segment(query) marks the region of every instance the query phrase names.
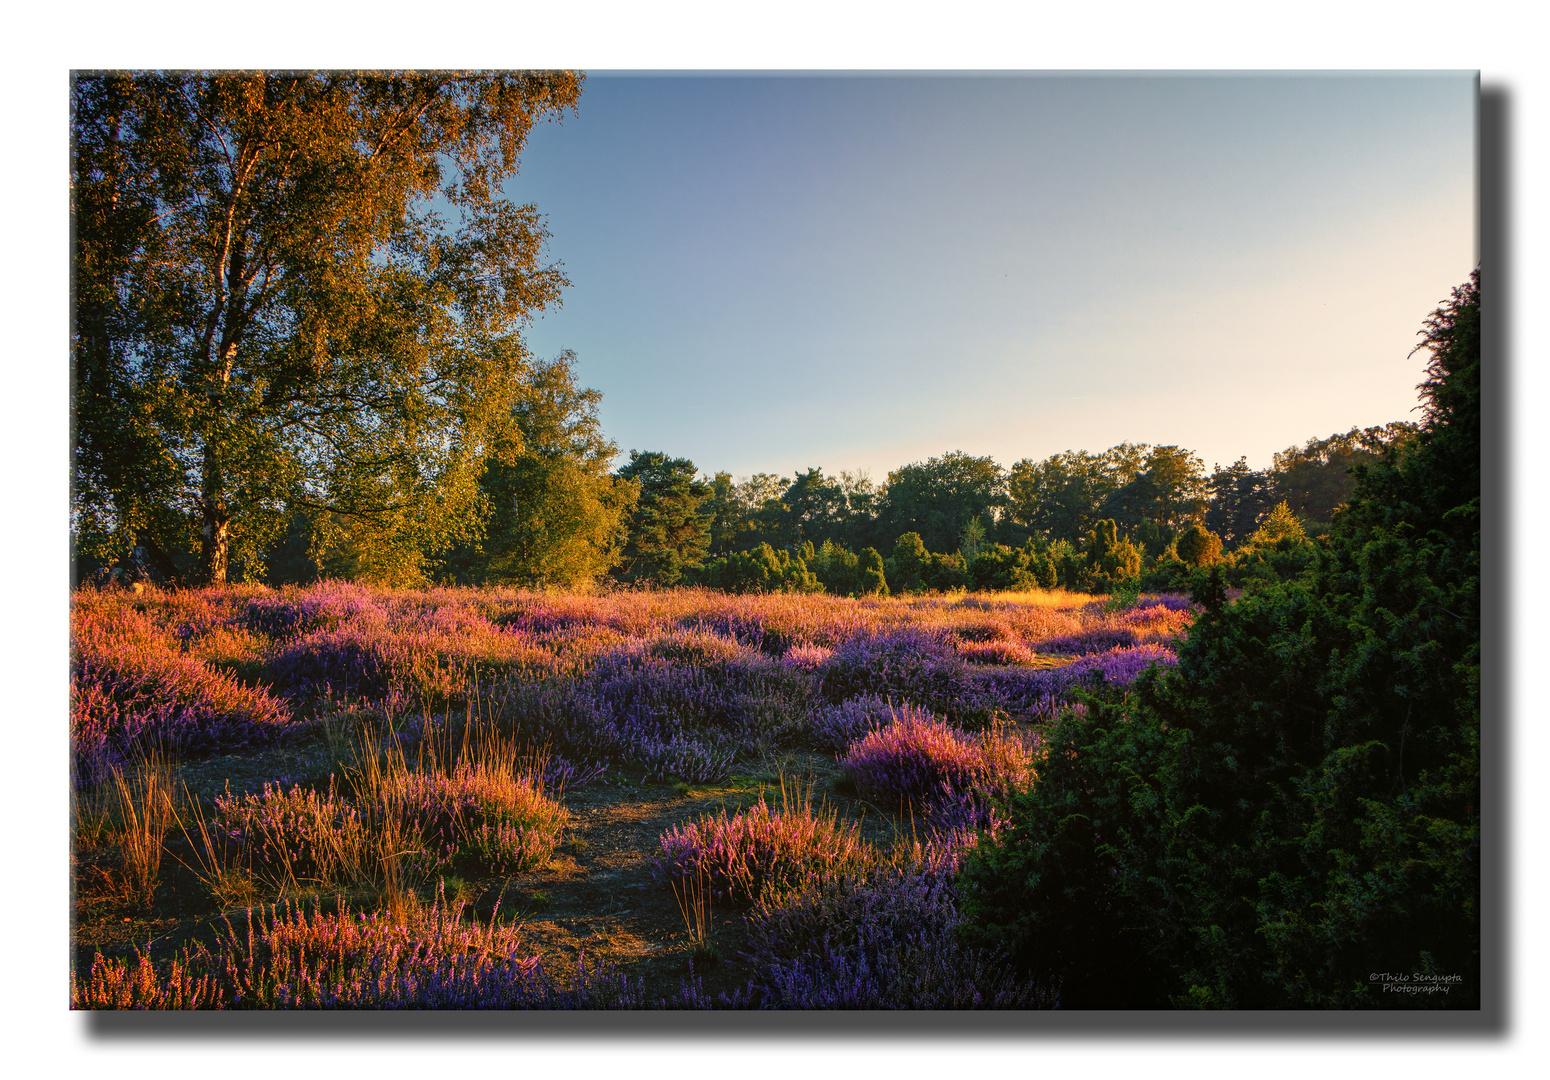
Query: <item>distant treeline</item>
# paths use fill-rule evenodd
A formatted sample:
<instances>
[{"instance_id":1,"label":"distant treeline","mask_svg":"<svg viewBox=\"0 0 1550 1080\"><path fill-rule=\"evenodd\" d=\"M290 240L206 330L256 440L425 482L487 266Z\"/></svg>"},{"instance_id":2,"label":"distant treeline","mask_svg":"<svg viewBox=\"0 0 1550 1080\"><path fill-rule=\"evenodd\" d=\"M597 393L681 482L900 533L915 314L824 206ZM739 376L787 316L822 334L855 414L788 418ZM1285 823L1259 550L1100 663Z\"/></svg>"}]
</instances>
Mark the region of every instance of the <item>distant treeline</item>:
<instances>
[{"instance_id":1,"label":"distant treeline","mask_svg":"<svg viewBox=\"0 0 1550 1080\"><path fill-rule=\"evenodd\" d=\"M735 592L786 591L860 595L1063 587L1083 591L1188 588L1206 566L1223 565L1229 585L1284 574L1310 559L1307 540L1321 534L1354 487L1358 470L1414 436L1415 424L1397 423L1318 438L1276 454L1270 469L1251 471L1244 459L1208 472L1194 453L1179 447L1124 443L1100 454L1073 450L1003 468L992 459L955 452L900 467L878 485L865 475L812 468L788 478L763 472L737 481L724 471L705 478L690 460L634 450L623 469L609 469L618 449L601 432L596 411L601 394L578 387L568 354L534 369L528 393L514 412L519 439L495 450L479 484L485 507L482 533L440 552L410 551L324 515L295 513L283 539L244 575L276 585L339 577L407 584L440 583L585 588L602 580L658 586L700 584Z\"/></svg>"}]
</instances>

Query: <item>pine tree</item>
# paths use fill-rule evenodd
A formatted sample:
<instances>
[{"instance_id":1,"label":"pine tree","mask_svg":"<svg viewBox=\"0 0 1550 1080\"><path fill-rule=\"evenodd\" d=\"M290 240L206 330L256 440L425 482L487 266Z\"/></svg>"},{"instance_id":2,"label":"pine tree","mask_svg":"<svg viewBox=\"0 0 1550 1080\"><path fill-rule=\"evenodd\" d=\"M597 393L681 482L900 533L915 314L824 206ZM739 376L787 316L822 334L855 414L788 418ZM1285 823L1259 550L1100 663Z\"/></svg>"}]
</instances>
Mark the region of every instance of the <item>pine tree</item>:
<instances>
[{"instance_id":1,"label":"pine tree","mask_svg":"<svg viewBox=\"0 0 1550 1080\"><path fill-rule=\"evenodd\" d=\"M684 580L685 574L702 568L709 546L712 515L700 508L711 493L710 485L697 479L695 465L687 459L672 459L660 452L631 451L629 463L619 470L619 478L636 483L640 492L630 519L618 576L625 582L672 586Z\"/></svg>"}]
</instances>

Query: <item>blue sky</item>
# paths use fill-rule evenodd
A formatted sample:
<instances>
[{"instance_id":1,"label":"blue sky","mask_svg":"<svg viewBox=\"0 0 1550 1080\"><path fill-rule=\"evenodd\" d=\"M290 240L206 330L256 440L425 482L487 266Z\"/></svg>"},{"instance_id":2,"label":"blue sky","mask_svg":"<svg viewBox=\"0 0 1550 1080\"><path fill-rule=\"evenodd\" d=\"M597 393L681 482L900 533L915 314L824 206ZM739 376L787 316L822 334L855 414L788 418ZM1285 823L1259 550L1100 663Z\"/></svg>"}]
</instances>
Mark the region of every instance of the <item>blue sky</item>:
<instances>
[{"instance_id":1,"label":"blue sky","mask_svg":"<svg viewBox=\"0 0 1550 1080\"><path fill-rule=\"evenodd\" d=\"M1245 456L1257 468L1293 442L1411 416L1423 358L1409 355L1422 319L1476 263L1474 74L1307 75L636 76L591 72L576 115L534 131L510 195L543 211L572 288L526 335L540 356L574 349L582 382L603 392L603 427L622 449L662 450L712 472L866 469L876 481L901 464L959 449L1009 464L1070 449L1100 450L1124 440L1188 446L1209 465Z\"/></svg>"}]
</instances>

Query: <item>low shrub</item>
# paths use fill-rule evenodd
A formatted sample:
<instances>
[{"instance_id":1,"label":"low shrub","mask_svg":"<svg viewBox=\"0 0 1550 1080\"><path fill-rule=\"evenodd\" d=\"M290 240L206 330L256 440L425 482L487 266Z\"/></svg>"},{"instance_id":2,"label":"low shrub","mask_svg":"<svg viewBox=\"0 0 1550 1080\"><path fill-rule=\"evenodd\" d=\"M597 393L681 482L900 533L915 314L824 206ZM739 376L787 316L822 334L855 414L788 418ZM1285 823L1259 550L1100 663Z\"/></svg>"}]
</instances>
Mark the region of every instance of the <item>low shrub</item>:
<instances>
[{"instance_id":1,"label":"low shrub","mask_svg":"<svg viewBox=\"0 0 1550 1080\"><path fill-rule=\"evenodd\" d=\"M1170 648L1159 644L1143 644L1089 655L1059 668L1033 669L1006 668L987 670L976 677L974 694L985 706L1010 712L1037 714L1052 718L1060 705L1072 699L1078 688L1122 690L1130 685L1149 667L1154 665L1171 666L1177 663L1177 656Z\"/></svg>"},{"instance_id":2,"label":"low shrub","mask_svg":"<svg viewBox=\"0 0 1550 1080\"><path fill-rule=\"evenodd\" d=\"M959 942L960 899L955 877L957 859L937 851L916 849L911 857L872 865L855 873L801 883L786 891L766 893L745 917L749 943L746 955L756 971L744 988L712 998L695 979L687 982L676 1005L687 1008L788 1009L921 1009L1048 1008L1054 999L1030 982L1017 979L1000 953L967 949Z\"/></svg>"},{"instance_id":3,"label":"low shrub","mask_svg":"<svg viewBox=\"0 0 1550 1080\"><path fill-rule=\"evenodd\" d=\"M134 754L154 748L184 756L255 749L284 741L298 729L286 705L265 691L245 686L232 675L212 668L198 659L154 646L110 644L78 647L71 668L70 727L73 771L77 785L103 781L112 767L122 767Z\"/></svg>"},{"instance_id":4,"label":"low shrub","mask_svg":"<svg viewBox=\"0 0 1550 1080\"><path fill-rule=\"evenodd\" d=\"M869 695L910 703L952 718L965 707L967 680L966 666L953 636L945 630L906 627L892 630L855 635L838 647L821 668L821 693L835 704L850 698Z\"/></svg>"},{"instance_id":5,"label":"low shrub","mask_svg":"<svg viewBox=\"0 0 1550 1080\"><path fill-rule=\"evenodd\" d=\"M849 699L839 704L823 708L814 717L811 728L812 738L818 746L840 753L865 736L888 725L895 717L895 707L888 701L879 697L869 695Z\"/></svg>"},{"instance_id":6,"label":"low shrub","mask_svg":"<svg viewBox=\"0 0 1550 1080\"><path fill-rule=\"evenodd\" d=\"M1056 637L1038 643L1035 647L1039 653L1079 656L1112 651L1117 648L1132 648L1139 642L1134 630L1125 626L1102 626L1076 634Z\"/></svg>"},{"instance_id":7,"label":"low shrub","mask_svg":"<svg viewBox=\"0 0 1550 1080\"><path fill-rule=\"evenodd\" d=\"M371 839L358 809L343 799L331 785L326 793L297 785L287 788L266 782L260 792L234 796L229 793L216 797L214 825L226 856L212 871L212 877L236 866L272 890L279 891L307 886L353 885L369 879L373 871Z\"/></svg>"},{"instance_id":8,"label":"low shrub","mask_svg":"<svg viewBox=\"0 0 1550 1080\"><path fill-rule=\"evenodd\" d=\"M1031 776L1032 755L1021 739L1000 727L975 735L967 734L930 715L906 706L886 728L867 734L841 759L861 795L886 808L915 809L929 816L939 809L955 808L961 816L966 806L975 823L989 825L992 802L1026 786Z\"/></svg>"},{"instance_id":9,"label":"low shrub","mask_svg":"<svg viewBox=\"0 0 1550 1080\"><path fill-rule=\"evenodd\" d=\"M809 799L784 798L781 811L773 811L763 797L752 808L732 814L707 815L692 823L674 826L660 836L661 853L654 861L654 877L672 883L704 878L717 898L752 901L769 889L787 888L807 878L824 878L859 868L867 856L856 825L839 823L833 813L815 812Z\"/></svg>"},{"instance_id":10,"label":"low shrub","mask_svg":"<svg viewBox=\"0 0 1550 1080\"><path fill-rule=\"evenodd\" d=\"M401 772L390 779L379 795L402 817L405 835L419 844L408 860L411 868L427 874L450 867L472 865L498 874L528 871L548 862L560 844L569 816L559 803L540 792L532 779L483 764L462 763L447 771Z\"/></svg>"},{"instance_id":11,"label":"low shrub","mask_svg":"<svg viewBox=\"0 0 1550 1080\"><path fill-rule=\"evenodd\" d=\"M1033 663L1035 659L1034 653L1023 642L1012 640L996 640L992 641L965 641L959 647L959 652L968 663L1004 665Z\"/></svg>"}]
</instances>

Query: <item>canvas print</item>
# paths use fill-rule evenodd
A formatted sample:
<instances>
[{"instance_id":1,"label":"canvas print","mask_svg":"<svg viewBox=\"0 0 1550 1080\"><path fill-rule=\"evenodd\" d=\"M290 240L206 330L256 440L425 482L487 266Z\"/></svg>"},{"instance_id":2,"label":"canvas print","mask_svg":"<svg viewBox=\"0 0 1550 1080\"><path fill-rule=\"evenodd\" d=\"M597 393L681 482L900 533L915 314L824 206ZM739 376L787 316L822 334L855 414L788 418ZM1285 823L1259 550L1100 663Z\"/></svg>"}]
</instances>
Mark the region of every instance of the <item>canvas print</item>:
<instances>
[{"instance_id":1,"label":"canvas print","mask_svg":"<svg viewBox=\"0 0 1550 1080\"><path fill-rule=\"evenodd\" d=\"M1480 309L1476 73L790 73L78 71L71 78L70 1008L88 1010L1479 1010L1480 1006Z\"/></svg>"}]
</instances>

